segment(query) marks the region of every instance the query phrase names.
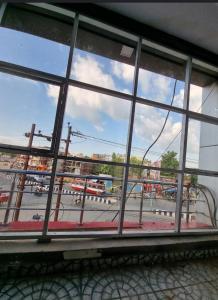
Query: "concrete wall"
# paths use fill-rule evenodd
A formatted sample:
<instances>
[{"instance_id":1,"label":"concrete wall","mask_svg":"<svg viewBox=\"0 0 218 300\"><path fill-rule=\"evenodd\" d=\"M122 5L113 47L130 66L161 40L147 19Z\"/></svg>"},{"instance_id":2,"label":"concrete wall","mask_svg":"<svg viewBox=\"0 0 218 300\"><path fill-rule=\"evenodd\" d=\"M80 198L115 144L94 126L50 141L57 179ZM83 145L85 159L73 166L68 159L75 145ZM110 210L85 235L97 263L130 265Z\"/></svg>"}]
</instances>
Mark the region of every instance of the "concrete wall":
<instances>
[{"instance_id":1,"label":"concrete wall","mask_svg":"<svg viewBox=\"0 0 218 300\"><path fill-rule=\"evenodd\" d=\"M213 171L218 171L218 146L213 146L218 144L218 126L201 122L200 131L200 140L199 163L199 168L201 169ZM206 101L202 107L202 113L205 114L216 117L218 117L218 83L203 88L202 98L203 100L207 97ZM198 183L202 184L208 187L212 192L216 198L216 204L218 207L218 177L198 176ZM205 213L208 216L197 215L197 221L203 222L210 223L208 207L205 203L197 202L197 211ZM211 197L207 194L212 211L214 207ZM204 198L204 195L199 195L199 198ZM213 89L211 93L212 87ZM218 220L218 213L217 218Z\"/></svg>"}]
</instances>

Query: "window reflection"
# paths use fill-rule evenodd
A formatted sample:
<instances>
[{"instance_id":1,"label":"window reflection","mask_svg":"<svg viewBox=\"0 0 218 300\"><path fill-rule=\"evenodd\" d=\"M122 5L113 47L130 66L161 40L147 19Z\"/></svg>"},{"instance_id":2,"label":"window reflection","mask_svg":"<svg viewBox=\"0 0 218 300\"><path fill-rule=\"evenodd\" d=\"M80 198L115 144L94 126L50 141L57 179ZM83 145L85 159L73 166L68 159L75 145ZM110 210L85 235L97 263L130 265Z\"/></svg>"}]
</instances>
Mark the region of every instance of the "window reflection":
<instances>
[{"instance_id":1,"label":"window reflection","mask_svg":"<svg viewBox=\"0 0 218 300\"><path fill-rule=\"evenodd\" d=\"M9 6L6 10L6 14L3 20L3 27L0 27L0 60L15 64L58 75L65 76L69 50L69 45L72 28L72 25L66 24L56 19L51 18L23 9Z\"/></svg>"},{"instance_id":2,"label":"window reflection","mask_svg":"<svg viewBox=\"0 0 218 300\"><path fill-rule=\"evenodd\" d=\"M114 153L118 153L124 162L125 156L126 146L128 125L130 109L130 102L128 101L102 94L86 90L73 87L69 87L62 134L62 139L59 152L64 153L66 144L64 140L68 134L68 123L72 127L71 142L69 149L69 153L72 155L82 157L87 157L100 160L111 160Z\"/></svg>"},{"instance_id":3,"label":"window reflection","mask_svg":"<svg viewBox=\"0 0 218 300\"><path fill-rule=\"evenodd\" d=\"M180 151L180 145L182 122L182 115L176 113L170 112L167 119L168 111L164 110L141 104L136 104L135 119L134 125L132 146L131 153L131 159L133 163L140 165L144 156L143 165L157 166L155 164L160 167L161 166L161 161L164 155L169 152L174 153L174 157L178 162ZM148 152L145 157L144 155L156 139L157 140ZM172 165L167 167L176 168L179 165ZM163 127L163 131L158 139L158 137Z\"/></svg>"},{"instance_id":4,"label":"window reflection","mask_svg":"<svg viewBox=\"0 0 218 300\"><path fill-rule=\"evenodd\" d=\"M174 62L170 60L159 57L161 56L156 56L148 52L142 51L140 61L139 78L137 94L140 97L151 100L168 104L172 104L174 106L183 107L184 87L184 73L185 67L183 64ZM174 93L174 86L176 82L175 91L175 95L173 101L172 100Z\"/></svg>"},{"instance_id":5,"label":"window reflection","mask_svg":"<svg viewBox=\"0 0 218 300\"><path fill-rule=\"evenodd\" d=\"M202 113L210 116L217 117L218 117L218 84L217 79L213 76L202 71L200 71L194 68L192 72L191 82L190 89L190 94L189 109L195 112Z\"/></svg>"},{"instance_id":6,"label":"window reflection","mask_svg":"<svg viewBox=\"0 0 218 300\"><path fill-rule=\"evenodd\" d=\"M0 101L1 105L0 114L0 143L27 147L30 139L30 133L34 123L35 125L34 134L39 134L39 136L34 136L32 144L33 147L38 147L46 149L50 148L52 138L50 139L40 137L40 133L45 134L51 137L53 131L58 95L59 91L59 87L54 86L39 82L3 73L0 73ZM50 97L53 89L58 93Z\"/></svg>"},{"instance_id":7,"label":"window reflection","mask_svg":"<svg viewBox=\"0 0 218 300\"><path fill-rule=\"evenodd\" d=\"M71 76L74 79L91 84L118 91L130 94L132 92L135 58L135 50L134 46L130 45L126 42L122 43L80 28L78 32L74 62Z\"/></svg>"}]
</instances>

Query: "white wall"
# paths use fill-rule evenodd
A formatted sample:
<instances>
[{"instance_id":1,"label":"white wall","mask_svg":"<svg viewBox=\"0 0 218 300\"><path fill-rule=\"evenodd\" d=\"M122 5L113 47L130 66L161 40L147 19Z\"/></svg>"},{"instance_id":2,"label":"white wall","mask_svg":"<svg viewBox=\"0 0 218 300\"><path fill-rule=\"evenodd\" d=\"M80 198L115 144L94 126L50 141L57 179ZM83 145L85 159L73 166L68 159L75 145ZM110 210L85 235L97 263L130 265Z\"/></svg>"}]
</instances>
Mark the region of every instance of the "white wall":
<instances>
[{"instance_id":1,"label":"white wall","mask_svg":"<svg viewBox=\"0 0 218 300\"><path fill-rule=\"evenodd\" d=\"M201 122L200 131L200 140L199 163L199 168L201 169L213 171L218 171L218 146L211 146L214 145L218 145L218 126ZM202 108L202 113L207 114L211 116L218 117L218 84L214 84L203 88L202 99L205 99L210 92L212 87L214 89L205 102ZM198 176L198 183L202 184L208 187L212 192L216 198L216 204L218 207L218 177ZM202 212L209 216L208 208L206 204L207 203L197 202L197 211ZM197 220L200 222L205 222L211 224L208 218L201 215L197 215ZM209 202L213 209L213 204L209 195L208 196ZM202 194L198 198L204 198ZM204 147L208 145L210 147ZM218 220L218 213L217 218Z\"/></svg>"}]
</instances>

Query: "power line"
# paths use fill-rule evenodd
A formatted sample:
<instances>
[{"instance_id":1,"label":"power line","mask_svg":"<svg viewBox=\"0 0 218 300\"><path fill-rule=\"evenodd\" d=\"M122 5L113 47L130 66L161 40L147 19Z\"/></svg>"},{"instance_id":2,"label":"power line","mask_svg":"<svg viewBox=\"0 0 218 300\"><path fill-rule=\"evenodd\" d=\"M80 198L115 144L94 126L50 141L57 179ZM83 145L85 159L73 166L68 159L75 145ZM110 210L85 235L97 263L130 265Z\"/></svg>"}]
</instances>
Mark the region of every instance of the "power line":
<instances>
[{"instance_id":1,"label":"power line","mask_svg":"<svg viewBox=\"0 0 218 300\"><path fill-rule=\"evenodd\" d=\"M79 133L75 132L73 132L73 135L82 138L80 137L84 137L85 140L81 142L85 142L87 140L94 140L107 145L115 146L120 147L125 147L126 149L126 145L124 144L118 143L110 140L106 140L104 139L98 138L88 135L86 135L80 132ZM134 149L144 153L144 149L139 147L132 147L132 149ZM159 154L162 152L154 151L149 151L152 152L154 154ZM75 142L74 144L78 143L82 143L80 142ZM194 159L189 159L192 160Z\"/></svg>"}]
</instances>

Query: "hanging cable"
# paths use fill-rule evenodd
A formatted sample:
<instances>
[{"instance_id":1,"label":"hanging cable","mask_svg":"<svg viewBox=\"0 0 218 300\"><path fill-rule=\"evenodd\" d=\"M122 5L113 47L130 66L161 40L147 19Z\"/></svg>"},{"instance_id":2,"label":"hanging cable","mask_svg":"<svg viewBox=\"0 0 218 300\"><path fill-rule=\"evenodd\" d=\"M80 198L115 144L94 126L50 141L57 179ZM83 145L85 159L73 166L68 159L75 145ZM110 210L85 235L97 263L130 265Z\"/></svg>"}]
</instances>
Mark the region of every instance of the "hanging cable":
<instances>
[{"instance_id":1,"label":"hanging cable","mask_svg":"<svg viewBox=\"0 0 218 300\"><path fill-rule=\"evenodd\" d=\"M211 94L215 88L215 84L214 86L213 84L210 90L205 98L202 102L198 109L197 110L198 114L200 110L206 102ZM169 148L179 135L181 133L182 129L181 129L172 140L164 150L158 158L157 160L159 160L162 156Z\"/></svg>"},{"instance_id":2,"label":"hanging cable","mask_svg":"<svg viewBox=\"0 0 218 300\"><path fill-rule=\"evenodd\" d=\"M139 177L141 177L142 169L145 159L147 155L150 150L156 143L159 139L163 132L167 123L168 117L169 119L170 110L168 110L165 120L161 129L155 140L152 143L147 149L145 152L144 157L143 155L142 161L140 165L140 172ZM177 78L174 83L174 85L172 97L170 105L171 107L173 104L173 103L175 96L176 87L177 83ZM133 190L137 184L138 183L135 183L130 190L126 198L125 203L128 200ZM119 213L118 211L112 220L113 222Z\"/></svg>"}]
</instances>

